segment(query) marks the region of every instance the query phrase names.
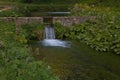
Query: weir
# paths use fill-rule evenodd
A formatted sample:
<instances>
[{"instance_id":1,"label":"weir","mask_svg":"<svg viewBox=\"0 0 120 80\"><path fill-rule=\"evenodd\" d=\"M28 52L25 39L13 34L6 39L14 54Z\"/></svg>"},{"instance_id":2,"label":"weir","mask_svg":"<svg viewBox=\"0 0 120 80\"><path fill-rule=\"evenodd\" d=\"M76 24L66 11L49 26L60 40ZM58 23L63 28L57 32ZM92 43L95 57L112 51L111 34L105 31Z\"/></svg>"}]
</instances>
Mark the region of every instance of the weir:
<instances>
[{"instance_id":1,"label":"weir","mask_svg":"<svg viewBox=\"0 0 120 80\"><path fill-rule=\"evenodd\" d=\"M45 31L44 29L45 33L45 39L55 39L55 34L53 26L53 18L51 17L44 17L43 20L45 27Z\"/></svg>"},{"instance_id":2,"label":"weir","mask_svg":"<svg viewBox=\"0 0 120 80\"><path fill-rule=\"evenodd\" d=\"M69 12L46 12L47 15L51 15L48 17L44 17L43 19L43 23L48 25L46 26L45 27L45 39L55 39L55 34L53 26L53 16L57 16L56 15L58 16L63 15L67 15L71 13Z\"/></svg>"},{"instance_id":3,"label":"weir","mask_svg":"<svg viewBox=\"0 0 120 80\"><path fill-rule=\"evenodd\" d=\"M68 41L59 40L55 38L55 34L53 22L53 18L51 17L45 17L47 18L43 18L43 21L45 25L45 30L44 28L45 34L45 38L42 42L42 45L45 46L55 46L58 47L56 46L61 47L70 47L71 43Z\"/></svg>"}]
</instances>

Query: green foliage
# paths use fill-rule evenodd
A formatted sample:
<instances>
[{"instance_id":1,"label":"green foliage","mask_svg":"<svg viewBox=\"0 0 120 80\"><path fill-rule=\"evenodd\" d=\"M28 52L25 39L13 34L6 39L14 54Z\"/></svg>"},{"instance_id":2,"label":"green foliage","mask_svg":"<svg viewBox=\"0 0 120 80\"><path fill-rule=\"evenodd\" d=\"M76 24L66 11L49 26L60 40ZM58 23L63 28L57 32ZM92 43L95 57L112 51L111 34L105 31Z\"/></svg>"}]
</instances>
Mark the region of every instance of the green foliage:
<instances>
[{"instance_id":1,"label":"green foliage","mask_svg":"<svg viewBox=\"0 0 120 80\"><path fill-rule=\"evenodd\" d=\"M104 6L90 5L89 6L86 2L86 4L76 4L72 10L71 9L72 15L76 16L74 15L79 16L97 16L102 15L107 13L107 15L110 14L108 15L112 15L115 14L113 15L119 14L120 10L120 8L118 7L111 6L113 7L107 6L108 7Z\"/></svg>"},{"instance_id":2,"label":"green foliage","mask_svg":"<svg viewBox=\"0 0 120 80\"><path fill-rule=\"evenodd\" d=\"M9 64L8 63L5 67L4 65L5 69L1 70L2 72L0 74L3 74L1 75L0 75L1 79L6 80L14 80L12 79L17 80L28 80L26 79L33 80L58 80L57 77L51 77L53 76L49 67L50 66L46 67L46 65L39 61L40 62L31 62L29 63L23 62L19 60L14 60L14 61Z\"/></svg>"},{"instance_id":3,"label":"green foliage","mask_svg":"<svg viewBox=\"0 0 120 80\"><path fill-rule=\"evenodd\" d=\"M59 11L70 11L70 10L73 6L75 7L74 8L71 11L74 16L76 15L76 16L80 15L78 16L86 16L91 15L93 16L99 14L97 13L101 14L105 12L108 12L112 14L112 13L116 12L120 12L120 0L115 0L117 1L111 0L112 1L106 0L63 0L65 1L57 0L6 0L2 1L3 0L1 0L3 3L4 5L5 3L4 1L9 1L8 2L8 3L14 5L18 5L14 7L16 8L15 9L6 11L0 12L0 16L34 16L42 14L42 16L45 15L40 12ZM11 3L14 2L14 4ZM26 3L28 4L23 4ZM75 4L76 4L75 6L74 5ZM32 4L29 4L30 3Z\"/></svg>"},{"instance_id":4,"label":"green foliage","mask_svg":"<svg viewBox=\"0 0 120 80\"><path fill-rule=\"evenodd\" d=\"M41 39L43 39L44 27L42 24L26 24L21 26L21 31L20 35L23 35L28 41L31 40L37 39L38 41L38 37L41 36ZM37 35L38 35L38 36L37 37Z\"/></svg>"},{"instance_id":5,"label":"green foliage","mask_svg":"<svg viewBox=\"0 0 120 80\"><path fill-rule=\"evenodd\" d=\"M120 41L119 37L120 32L119 31L120 25L119 20L120 22L119 16L120 18L120 14L119 10L120 11L119 7L117 8L116 6L111 6L111 4L113 5L114 3L113 1L109 1L113 3L110 4L109 2L107 6L103 3L106 3L107 5L106 1L108 0L104 1L103 1L99 3L98 2L97 0L95 1L91 1L90 3L90 1L85 4L76 4L72 10L72 14L78 16L96 16L96 20L94 20L88 21L79 25L77 25L73 26L71 33L77 37L73 38L76 39L80 40L84 42L91 47L97 49L95 50L104 51L113 51L117 54L120 54ZM70 36L72 36L71 34ZM119 2L118 3L119 5Z\"/></svg>"},{"instance_id":6,"label":"green foliage","mask_svg":"<svg viewBox=\"0 0 120 80\"><path fill-rule=\"evenodd\" d=\"M30 54L30 49L29 51L28 46L18 41L16 36L22 36L20 35L16 35L16 27L14 23L10 23L0 22L0 80L29 80L27 79L32 80L58 80L58 78L54 76L50 69L51 68L44 63L40 61L35 61L33 57L32 58L32 54Z\"/></svg>"},{"instance_id":7,"label":"green foliage","mask_svg":"<svg viewBox=\"0 0 120 80\"><path fill-rule=\"evenodd\" d=\"M59 23L55 23L54 26L55 31L55 35L57 39L66 39L67 37L67 35L69 31L69 29L64 26L63 26Z\"/></svg>"},{"instance_id":8,"label":"green foliage","mask_svg":"<svg viewBox=\"0 0 120 80\"><path fill-rule=\"evenodd\" d=\"M13 17L26 16L30 16L30 11L27 6L19 5L17 6L16 7L11 9L12 10L8 10L0 12L0 17L5 17L3 16L8 17Z\"/></svg>"},{"instance_id":9,"label":"green foliage","mask_svg":"<svg viewBox=\"0 0 120 80\"><path fill-rule=\"evenodd\" d=\"M7 16L5 17L11 16L12 17L17 15L14 11L8 10L9 11L4 11L0 12L0 17Z\"/></svg>"},{"instance_id":10,"label":"green foliage","mask_svg":"<svg viewBox=\"0 0 120 80\"><path fill-rule=\"evenodd\" d=\"M119 37L120 32L119 29L120 29L119 25L120 26L119 22L120 20L118 17L119 15L114 16L104 15L103 16L99 16L96 20L88 21L79 25L75 25L70 29L69 34L67 34L70 39L76 39L84 42L88 45L96 50L101 51L113 51L117 54L120 54L120 35Z\"/></svg>"},{"instance_id":11,"label":"green foliage","mask_svg":"<svg viewBox=\"0 0 120 80\"><path fill-rule=\"evenodd\" d=\"M16 9L15 7L14 10L17 14L18 12L18 16L30 16L30 10L29 10L27 5L24 6L24 5L19 4Z\"/></svg>"},{"instance_id":12,"label":"green foliage","mask_svg":"<svg viewBox=\"0 0 120 80\"><path fill-rule=\"evenodd\" d=\"M70 9L68 8L72 6L71 5L67 5L61 4L63 5L55 4L44 4L40 5L36 4L19 4L18 2L17 6L16 6L9 10L7 10L0 12L0 17L17 17L32 16L42 16L51 15L44 12L58 11L66 11Z\"/></svg>"},{"instance_id":13,"label":"green foliage","mask_svg":"<svg viewBox=\"0 0 120 80\"><path fill-rule=\"evenodd\" d=\"M65 1L57 0L4 0L6 1L15 2L28 3L36 3L34 4L43 3L72 3L81 2L78 0L73 0L75 1L71 0L63 0Z\"/></svg>"},{"instance_id":14,"label":"green foliage","mask_svg":"<svg viewBox=\"0 0 120 80\"><path fill-rule=\"evenodd\" d=\"M120 26L120 18L119 20L120 14L118 10L117 12L114 8L113 11L109 11L112 9L103 7L100 10L100 7L93 7L86 4L87 5L83 4L78 5L80 4L76 5L75 9L73 9L73 14L79 16L96 16L96 19L94 20L89 20L86 22L82 23L79 25L74 25L69 28L69 30L63 29L61 29L61 25L57 25L59 26L58 30L55 31L59 33L57 36L59 36L63 37L62 32L65 36L65 38L78 40L81 41L82 41L88 45L96 50L101 51L112 51L117 54L120 54L120 35L119 37L120 31L119 32Z\"/></svg>"}]
</instances>

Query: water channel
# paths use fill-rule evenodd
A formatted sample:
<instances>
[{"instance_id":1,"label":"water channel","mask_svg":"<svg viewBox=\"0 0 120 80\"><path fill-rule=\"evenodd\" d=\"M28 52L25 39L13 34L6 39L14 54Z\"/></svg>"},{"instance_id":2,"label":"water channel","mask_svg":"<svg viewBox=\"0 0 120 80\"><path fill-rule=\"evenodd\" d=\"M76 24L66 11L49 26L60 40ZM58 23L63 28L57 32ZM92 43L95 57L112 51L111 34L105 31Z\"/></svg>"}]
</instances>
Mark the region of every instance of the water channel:
<instances>
[{"instance_id":1,"label":"water channel","mask_svg":"<svg viewBox=\"0 0 120 80\"><path fill-rule=\"evenodd\" d=\"M99 52L92 49L88 46L83 43L81 43L77 41L71 41L71 47L67 47L59 46L52 45L44 46L41 41L39 41L32 44L32 49L31 49L34 54L33 54L36 60L41 60L48 64L50 66L54 73L56 75L62 80L118 80L120 79L119 74L120 76L120 66L119 62L120 60L119 56L113 55L115 54L109 53Z\"/></svg>"}]
</instances>

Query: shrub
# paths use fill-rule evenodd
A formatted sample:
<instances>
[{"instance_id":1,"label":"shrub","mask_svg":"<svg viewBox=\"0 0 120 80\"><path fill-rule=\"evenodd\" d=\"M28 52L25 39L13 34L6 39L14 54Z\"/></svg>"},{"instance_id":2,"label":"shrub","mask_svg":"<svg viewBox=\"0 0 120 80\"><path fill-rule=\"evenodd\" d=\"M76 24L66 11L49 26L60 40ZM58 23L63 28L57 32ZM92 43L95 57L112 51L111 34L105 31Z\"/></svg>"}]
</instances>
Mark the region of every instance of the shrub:
<instances>
[{"instance_id":1,"label":"shrub","mask_svg":"<svg viewBox=\"0 0 120 80\"><path fill-rule=\"evenodd\" d=\"M16 39L16 33L15 28L16 30L15 26L16 27L14 23L10 23L0 22L0 46L1 44L0 49L0 80L59 80L51 71L50 67L46 65L46 64L41 61L35 61L35 60L32 55L29 49L28 50L28 45L25 44L20 42L17 40ZM17 35L20 36L22 35Z\"/></svg>"},{"instance_id":2,"label":"shrub","mask_svg":"<svg viewBox=\"0 0 120 80\"><path fill-rule=\"evenodd\" d=\"M67 34L69 33L69 28L66 27L61 25L60 23L55 23L54 26L55 31L55 35L57 39L67 39L68 38Z\"/></svg>"}]
</instances>

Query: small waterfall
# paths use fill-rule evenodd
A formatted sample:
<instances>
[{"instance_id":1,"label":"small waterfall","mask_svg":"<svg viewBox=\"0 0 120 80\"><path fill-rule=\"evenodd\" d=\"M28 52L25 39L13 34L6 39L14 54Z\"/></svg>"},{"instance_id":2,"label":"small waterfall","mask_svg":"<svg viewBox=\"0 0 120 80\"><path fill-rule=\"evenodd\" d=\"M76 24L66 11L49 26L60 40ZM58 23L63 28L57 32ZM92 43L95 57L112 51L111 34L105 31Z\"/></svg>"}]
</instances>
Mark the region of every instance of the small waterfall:
<instances>
[{"instance_id":1,"label":"small waterfall","mask_svg":"<svg viewBox=\"0 0 120 80\"><path fill-rule=\"evenodd\" d=\"M55 39L55 35L54 28L51 26L49 25L45 27L45 39Z\"/></svg>"},{"instance_id":2,"label":"small waterfall","mask_svg":"<svg viewBox=\"0 0 120 80\"><path fill-rule=\"evenodd\" d=\"M42 42L42 45L47 46L53 46L66 47L70 47L71 45L72 44L68 41L64 41L56 39L55 38L55 34L54 29L51 25L47 25L46 27L45 25L45 38Z\"/></svg>"}]
</instances>

